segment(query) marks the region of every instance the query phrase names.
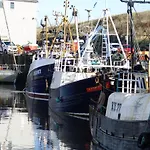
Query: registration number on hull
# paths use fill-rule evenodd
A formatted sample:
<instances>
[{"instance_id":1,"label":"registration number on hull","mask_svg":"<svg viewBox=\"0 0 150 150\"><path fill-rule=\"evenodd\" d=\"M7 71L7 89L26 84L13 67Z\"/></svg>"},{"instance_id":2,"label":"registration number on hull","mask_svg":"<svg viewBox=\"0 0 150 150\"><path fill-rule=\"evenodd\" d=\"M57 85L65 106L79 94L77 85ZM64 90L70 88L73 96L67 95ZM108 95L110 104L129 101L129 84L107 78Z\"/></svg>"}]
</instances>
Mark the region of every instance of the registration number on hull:
<instances>
[{"instance_id":1,"label":"registration number on hull","mask_svg":"<svg viewBox=\"0 0 150 150\"><path fill-rule=\"evenodd\" d=\"M35 70L33 74L35 76L42 74L41 73L41 69L37 70Z\"/></svg>"}]
</instances>

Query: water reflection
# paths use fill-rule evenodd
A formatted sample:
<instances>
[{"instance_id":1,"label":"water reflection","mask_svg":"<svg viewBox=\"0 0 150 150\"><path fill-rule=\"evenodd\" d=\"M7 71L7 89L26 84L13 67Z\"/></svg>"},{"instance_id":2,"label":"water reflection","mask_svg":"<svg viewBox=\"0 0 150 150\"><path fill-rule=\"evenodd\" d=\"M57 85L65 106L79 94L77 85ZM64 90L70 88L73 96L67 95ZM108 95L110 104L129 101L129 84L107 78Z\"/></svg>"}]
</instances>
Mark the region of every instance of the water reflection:
<instances>
[{"instance_id":1,"label":"water reflection","mask_svg":"<svg viewBox=\"0 0 150 150\"><path fill-rule=\"evenodd\" d=\"M48 102L46 101L42 101L35 99L31 99L30 97L26 96L25 95L26 99L27 107L29 117L32 122L36 125L38 125L37 129L38 128L43 130L47 130L49 129L48 118Z\"/></svg>"},{"instance_id":2,"label":"water reflection","mask_svg":"<svg viewBox=\"0 0 150 150\"><path fill-rule=\"evenodd\" d=\"M48 118L49 120L48 113L48 102L46 101L42 101L29 98L31 97L26 96L26 100L28 113L29 119L32 123L34 134L34 149L37 150L52 150L49 146L49 125Z\"/></svg>"},{"instance_id":3,"label":"water reflection","mask_svg":"<svg viewBox=\"0 0 150 150\"><path fill-rule=\"evenodd\" d=\"M74 149L75 150L90 150L91 135L90 133L89 124L87 120L82 120L71 117L61 114L59 114L59 115L54 112L52 112L48 113L48 107L47 103L43 101L30 99L29 97L26 97L27 106L30 119L33 121L34 125L35 141L36 141L35 145L37 150L38 149L55 150L70 150Z\"/></svg>"},{"instance_id":4,"label":"water reflection","mask_svg":"<svg viewBox=\"0 0 150 150\"><path fill-rule=\"evenodd\" d=\"M27 150L31 149L38 150L103 150L91 144L91 137L89 125L89 122L86 120L79 119L64 115L65 114L57 114L51 111L48 113L48 102L42 102L37 100L33 100L21 93L17 93L12 85L0 85L0 150L8 149L9 150Z\"/></svg>"},{"instance_id":5,"label":"water reflection","mask_svg":"<svg viewBox=\"0 0 150 150\"><path fill-rule=\"evenodd\" d=\"M24 141L24 139L28 136L26 132L24 132L28 126L26 126L27 121L25 119L27 118L27 114L26 105L24 99L24 95L20 93L19 94L12 91L14 91L15 90L13 86L14 85L0 85L0 147L1 147L0 149L9 149L9 150L18 148L18 150L20 146L23 147L27 147L24 145L28 145L27 143L31 140L26 140L26 144ZM22 137L22 138L19 137L23 136Z\"/></svg>"},{"instance_id":6,"label":"water reflection","mask_svg":"<svg viewBox=\"0 0 150 150\"><path fill-rule=\"evenodd\" d=\"M91 136L90 132L89 123L87 120L80 119L65 115L66 114L59 113L59 114L52 111L50 111L50 135L53 149L59 149L64 150L62 149L69 150L73 150L71 149L78 150L90 150Z\"/></svg>"}]
</instances>

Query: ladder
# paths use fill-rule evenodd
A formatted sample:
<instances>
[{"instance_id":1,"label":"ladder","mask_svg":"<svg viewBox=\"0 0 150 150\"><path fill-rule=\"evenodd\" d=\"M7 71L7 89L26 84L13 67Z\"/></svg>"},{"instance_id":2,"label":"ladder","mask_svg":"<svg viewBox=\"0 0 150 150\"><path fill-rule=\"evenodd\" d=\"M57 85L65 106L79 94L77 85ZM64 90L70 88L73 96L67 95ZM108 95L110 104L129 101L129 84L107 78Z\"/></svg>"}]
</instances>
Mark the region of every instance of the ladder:
<instances>
[{"instance_id":1,"label":"ladder","mask_svg":"<svg viewBox=\"0 0 150 150\"><path fill-rule=\"evenodd\" d=\"M102 59L102 60L106 60L107 59L107 55L108 51L107 53L108 48L108 44L109 40L108 42L107 30L108 26L107 21L108 19L106 15L107 15L106 12L106 10L104 10L104 16L102 20L103 31L102 32L102 45L101 49L102 53L101 52L102 56L101 55Z\"/></svg>"},{"instance_id":2,"label":"ladder","mask_svg":"<svg viewBox=\"0 0 150 150\"><path fill-rule=\"evenodd\" d=\"M90 34L88 39L84 47L82 57L81 56L80 66L82 66L81 64L84 64L85 66L84 59L89 60L88 56L87 58L88 52L95 54L96 58L98 59L99 65L96 66L100 68L104 67L111 68L111 70L113 70L117 68L129 68L129 61L128 61L125 53L120 39L118 33L110 13L108 9L104 9L102 15L102 17L98 19L98 21L94 29ZM116 43L118 43L120 47L119 47L123 56L124 59L118 62L112 61L112 56L111 47L111 42L110 37L114 38L116 39ZM111 34L109 31L109 27L110 23L112 27ZM90 55L89 55L90 57L92 56ZM92 67L94 67L93 65Z\"/></svg>"}]
</instances>

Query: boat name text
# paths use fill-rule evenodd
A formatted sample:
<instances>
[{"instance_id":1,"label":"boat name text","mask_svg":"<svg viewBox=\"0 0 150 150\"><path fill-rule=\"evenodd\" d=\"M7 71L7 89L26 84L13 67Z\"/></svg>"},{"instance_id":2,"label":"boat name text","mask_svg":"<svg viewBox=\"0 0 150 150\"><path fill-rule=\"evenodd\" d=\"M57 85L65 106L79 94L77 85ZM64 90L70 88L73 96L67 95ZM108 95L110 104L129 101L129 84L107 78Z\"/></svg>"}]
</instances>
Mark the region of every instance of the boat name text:
<instances>
[{"instance_id":1,"label":"boat name text","mask_svg":"<svg viewBox=\"0 0 150 150\"><path fill-rule=\"evenodd\" d=\"M34 71L33 75L36 76L36 75L40 75L41 73L41 69Z\"/></svg>"}]
</instances>

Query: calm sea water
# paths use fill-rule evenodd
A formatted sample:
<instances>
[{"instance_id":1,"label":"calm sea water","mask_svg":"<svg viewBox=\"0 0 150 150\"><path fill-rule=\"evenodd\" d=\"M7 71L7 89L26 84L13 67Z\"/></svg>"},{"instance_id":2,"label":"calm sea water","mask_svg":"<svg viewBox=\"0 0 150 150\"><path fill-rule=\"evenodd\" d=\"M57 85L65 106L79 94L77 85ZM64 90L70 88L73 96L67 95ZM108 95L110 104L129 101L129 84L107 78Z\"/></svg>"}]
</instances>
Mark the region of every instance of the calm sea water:
<instances>
[{"instance_id":1,"label":"calm sea water","mask_svg":"<svg viewBox=\"0 0 150 150\"><path fill-rule=\"evenodd\" d=\"M28 98L22 93L17 93L12 85L0 85L0 150L58 150L102 150L102 149L93 145L91 141L92 139L90 132L89 123L87 120L80 119L53 112L48 113L48 109L44 109L44 106Z\"/></svg>"}]
</instances>

